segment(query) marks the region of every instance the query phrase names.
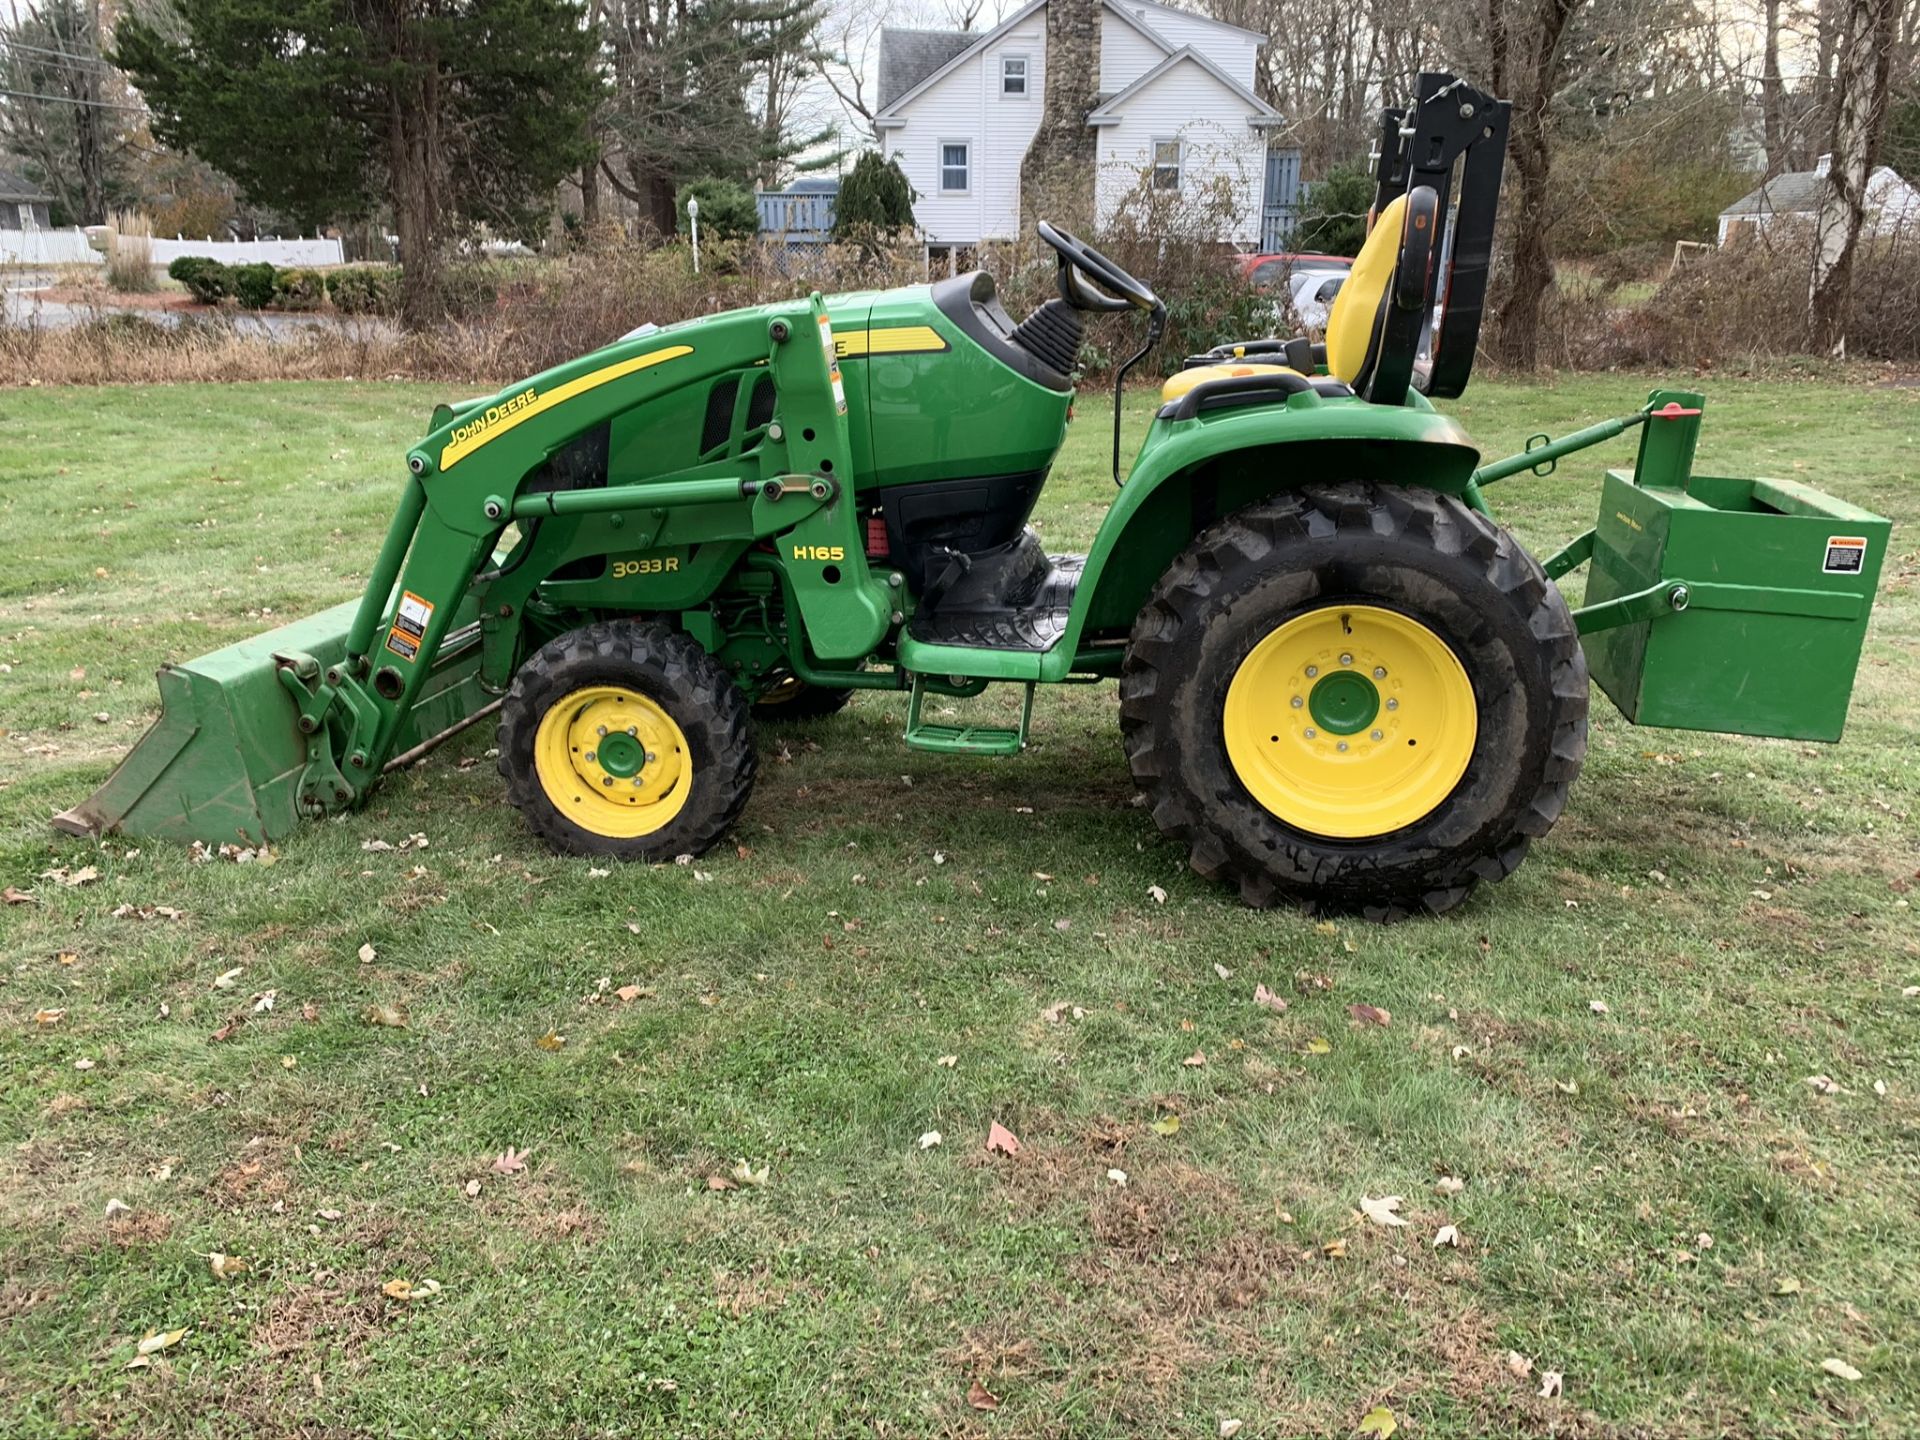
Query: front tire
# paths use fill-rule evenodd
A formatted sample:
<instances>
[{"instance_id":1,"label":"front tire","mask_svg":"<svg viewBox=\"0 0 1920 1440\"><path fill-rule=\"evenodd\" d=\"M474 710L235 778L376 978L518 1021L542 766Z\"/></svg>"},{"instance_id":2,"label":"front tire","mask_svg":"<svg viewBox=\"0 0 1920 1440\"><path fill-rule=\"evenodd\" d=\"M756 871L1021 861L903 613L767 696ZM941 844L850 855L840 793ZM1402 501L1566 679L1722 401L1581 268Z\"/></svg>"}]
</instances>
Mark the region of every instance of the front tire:
<instances>
[{"instance_id":1,"label":"front tire","mask_svg":"<svg viewBox=\"0 0 1920 1440\"><path fill-rule=\"evenodd\" d=\"M651 862L704 853L734 823L751 793L757 764L748 724L749 701L722 666L690 637L655 622L625 620L593 624L555 639L523 663L502 706L498 735L499 765L511 799L536 834L558 851Z\"/></svg>"},{"instance_id":2,"label":"front tire","mask_svg":"<svg viewBox=\"0 0 1920 1440\"><path fill-rule=\"evenodd\" d=\"M1566 602L1525 550L1494 522L1448 495L1390 485L1346 484L1295 491L1246 507L1200 535L1169 569L1136 620L1123 673L1121 726L1132 770L1162 831L1185 844L1197 872L1234 883L1250 905L1288 901L1385 920L1449 910L1482 881L1503 879L1558 819L1586 752L1588 689L1585 661Z\"/></svg>"}]
</instances>

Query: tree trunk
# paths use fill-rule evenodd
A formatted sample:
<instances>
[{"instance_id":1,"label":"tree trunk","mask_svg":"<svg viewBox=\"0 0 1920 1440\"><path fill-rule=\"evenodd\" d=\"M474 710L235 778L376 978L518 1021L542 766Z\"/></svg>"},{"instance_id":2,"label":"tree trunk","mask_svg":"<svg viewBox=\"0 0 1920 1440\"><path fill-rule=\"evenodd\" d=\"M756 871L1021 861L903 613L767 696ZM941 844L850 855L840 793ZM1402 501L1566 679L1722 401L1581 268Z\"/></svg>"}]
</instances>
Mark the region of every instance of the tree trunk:
<instances>
[{"instance_id":1,"label":"tree trunk","mask_svg":"<svg viewBox=\"0 0 1920 1440\"><path fill-rule=\"evenodd\" d=\"M1556 278L1549 244L1551 160L1549 128L1551 102L1563 68L1562 42L1570 22L1585 0L1488 0L1488 34L1493 90L1512 101L1509 155L1514 181L1509 209L1510 273L1492 349L1502 362L1522 371L1538 365L1540 324L1546 297Z\"/></svg>"},{"instance_id":2,"label":"tree trunk","mask_svg":"<svg viewBox=\"0 0 1920 1440\"><path fill-rule=\"evenodd\" d=\"M1766 174L1769 178L1787 169L1786 132L1784 112L1784 90L1780 69L1779 46L1780 0L1764 0L1764 37L1761 88L1764 145L1766 153Z\"/></svg>"},{"instance_id":3,"label":"tree trunk","mask_svg":"<svg viewBox=\"0 0 1920 1440\"><path fill-rule=\"evenodd\" d=\"M599 158L597 153L593 159L582 167L579 179L581 199L581 219L584 227L591 227L598 222L600 215Z\"/></svg>"},{"instance_id":4,"label":"tree trunk","mask_svg":"<svg viewBox=\"0 0 1920 1440\"><path fill-rule=\"evenodd\" d=\"M438 79L431 49L412 55L405 17L396 17L395 76L389 83L389 192L402 265L401 318L408 330L423 328L443 317L440 272L441 223L438 190Z\"/></svg>"},{"instance_id":5,"label":"tree trunk","mask_svg":"<svg viewBox=\"0 0 1920 1440\"><path fill-rule=\"evenodd\" d=\"M1832 126L1828 138L1829 162L1821 205L1816 221L1816 241L1809 290L1809 312L1812 343L1819 350L1844 351L1844 329L1851 298L1854 256L1865 217L1867 182L1875 166L1886 117L1896 0L1848 0L1838 44Z\"/></svg>"}]
</instances>

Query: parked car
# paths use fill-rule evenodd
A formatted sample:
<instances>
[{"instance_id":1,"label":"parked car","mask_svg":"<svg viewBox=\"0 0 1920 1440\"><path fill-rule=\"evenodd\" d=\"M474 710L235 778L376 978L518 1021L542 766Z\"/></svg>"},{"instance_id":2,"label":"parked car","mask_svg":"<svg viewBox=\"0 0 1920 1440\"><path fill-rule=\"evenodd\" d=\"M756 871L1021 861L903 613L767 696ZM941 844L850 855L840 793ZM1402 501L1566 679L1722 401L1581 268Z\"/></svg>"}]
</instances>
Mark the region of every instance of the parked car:
<instances>
[{"instance_id":1,"label":"parked car","mask_svg":"<svg viewBox=\"0 0 1920 1440\"><path fill-rule=\"evenodd\" d=\"M1308 268L1350 270L1353 262L1351 257L1300 252L1272 252L1234 257L1234 262L1238 267L1242 279L1260 288L1278 288L1294 271Z\"/></svg>"},{"instance_id":2,"label":"parked car","mask_svg":"<svg viewBox=\"0 0 1920 1440\"><path fill-rule=\"evenodd\" d=\"M1325 330L1333 301L1350 273L1350 269L1304 268L1293 270L1289 278L1289 290L1293 315L1301 331L1317 334Z\"/></svg>"}]
</instances>

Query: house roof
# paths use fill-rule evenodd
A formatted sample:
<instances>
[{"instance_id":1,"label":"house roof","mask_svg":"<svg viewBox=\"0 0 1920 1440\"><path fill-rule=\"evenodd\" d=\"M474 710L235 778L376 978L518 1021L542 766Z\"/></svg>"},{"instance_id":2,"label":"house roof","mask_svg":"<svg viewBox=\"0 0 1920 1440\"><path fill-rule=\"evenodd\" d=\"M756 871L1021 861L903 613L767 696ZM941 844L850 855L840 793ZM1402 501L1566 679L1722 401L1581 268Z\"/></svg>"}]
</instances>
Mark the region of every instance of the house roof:
<instances>
[{"instance_id":1,"label":"house roof","mask_svg":"<svg viewBox=\"0 0 1920 1440\"><path fill-rule=\"evenodd\" d=\"M1263 46L1271 39L1266 33L1237 26L1185 8L1164 3L1160 0L1124 0L1125 5L1142 12L1149 18L1154 12L1172 13L1186 19L1199 21L1225 31L1235 32L1256 40Z\"/></svg>"},{"instance_id":2,"label":"house roof","mask_svg":"<svg viewBox=\"0 0 1920 1440\"><path fill-rule=\"evenodd\" d=\"M22 175L0 168L0 201L14 202L47 203L53 198L30 183Z\"/></svg>"},{"instance_id":3,"label":"house roof","mask_svg":"<svg viewBox=\"0 0 1920 1440\"><path fill-rule=\"evenodd\" d=\"M1728 217L1758 214L1811 213L1818 211L1825 177L1820 171L1782 173L1731 204L1721 214Z\"/></svg>"},{"instance_id":4,"label":"house roof","mask_svg":"<svg viewBox=\"0 0 1920 1440\"><path fill-rule=\"evenodd\" d=\"M878 109L885 112L898 100L984 38L980 32L897 29L888 27L881 30L878 78Z\"/></svg>"},{"instance_id":5,"label":"house roof","mask_svg":"<svg viewBox=\"0 0 1920 1440\"><path fill-rule=\"evenodd\" d=\"M1169 71L1183 64L1191 63L1198 66L1249 106L1249 114L1255 124L1273 125L1283 123L1280 113L1230 76L1202 53L1190 46L1171 53L1158 64L1088 114L1088 124L1097 126L1116 123L1129 100L1150 86Z\"/></svg>"}]
</instances>

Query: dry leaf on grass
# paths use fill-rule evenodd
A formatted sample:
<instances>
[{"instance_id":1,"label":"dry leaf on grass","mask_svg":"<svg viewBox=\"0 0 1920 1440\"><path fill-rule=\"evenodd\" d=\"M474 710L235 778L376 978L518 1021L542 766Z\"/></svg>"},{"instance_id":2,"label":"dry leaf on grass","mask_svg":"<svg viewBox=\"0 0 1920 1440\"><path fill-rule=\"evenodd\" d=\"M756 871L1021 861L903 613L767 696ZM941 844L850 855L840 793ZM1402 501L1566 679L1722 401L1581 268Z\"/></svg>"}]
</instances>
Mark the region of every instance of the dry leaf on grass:
<instances>
[{"instance_id":1,"label":"dry leaf on grass","mask_svg":"<svg viewBox=\"0 0 1920 1440\"><path fill-rule=\"evenodd\" d=\"M734 1190L739 1187L731 1180L723 1176L713 1174L706 1177L707 1188L711 1191L721 1192Z\"/></svg>"},{"instance_id":2,"label":"dry leaf on grass","mask_svg":"<svg viewBox=\"0 0 1920 1440\"><path fill-rule=\"evenodd\" d=\"M1390 1409L1384 1405L1377 1405L1366 1413L1357 1427L1360 1434L1374 1436L1378 1440L1389 1440L1398 1431L1398 1424Z\"/></svg>"},{"instance_id":3,"label":"dry leaf on grass","mask_svg":"<svg viewBox=\"0 0 1920 1440\"><path fill-rule=\"evenodd\" d=\"M1179 1132L1181 1125L1180 1117L1176 1114L1168 1114L1152 1122L1149 1127L1153 1132L1163 1137L1171 1137Z\"/></svg>"},{"instance_id":4,"label":"dry leaf on grass","mask_svg":"<svg viewBox=\"0 0 1920 1440\"><path fill-rule=\"evenodd\" d=\"M1825 1372L1847 1381L1857 1381L1863 1378L1862 1372L1846 1362L1836 1357L1829 1357L1821 1360L1821 1367Z\"/></svg>"},{"instance_id":5,"label":"dry leaf on grass","mask_svg":"<svg viewBox=\"0 0 1920 1440\"><path fill-rule=\"evenodd\" d=\"M1387 1027L1391 1022L1391 1013L1383 1008L1367 1004L1351 1004L1347 1008L1354 1020L1360 1024Z\"/></svg>"},{"instance_id":6,"label":"dry leaf on grass","mask_svg":"<svg viewBox=\"0 0 1920 1440\"><path fill-rule=\"evenodd\" d=\"M1128 1183L1129 1178L1127 1172L1118 1168L1110 1168L1106 1173L1106 1178L1113 1184L1118 1187L1124 1188Z\"/></svg>"},{"instance_id":7,"label":"dry leaf on grass","mask_svg":"<svg viewBox=\"0 0 1920 1440\"><path fill-rule=\"evenodd\" d=\"M1330 1053L1332 1047L1329 1040L1324 1036L1316 1036L1309 1040L1304 1048L1304 1053L1311 1055L1325 1055Z\"/></svg>"},{"instance_id":8,"label":"dry leaf on grass","mask_svg":"<svg viewBox=\"0 0 1920 1440\"><path fill-rule=\"evenodd\" d=\"M1288 1009L1289 1001L1269 989L1262 983L1258 983L1253 995L1253 1004L1277 1013L1283 1013Z\"/></svg>"},{"instance_id":9,"label":"dry leaf on grass","mask_svg":"<svg viewBox=\"0 0 1920 1440\"><path fill-rule=\"evenodd\" d=\"M408 1302L426 1299L438 1294L443 1286L437 1280L429 1279L414 1283L404 1279L394 1279L382 1285L382 1292L390 1298Z\"/></svg>"},{"instance_id":10,"label":"dry leaf on grass","mask_svg":"<svg viewBox=\"0 0 1920 1440\"><path fill-rule=\"evenodd\" d=\"M1167 899L1167 892L1161 887L1156 884L1148 886L1147 893L1155 904L1164 904Z\"/></svg>"},{"instance_id":11,"label":"dry leaf on grass","mask_svg":"<svg viewBox=\"0 0 1920 1440\"><path fill-rule=\"evenodd\" d=\"M522 1150L510 1145L492 1161L490 1168L493 1173L506 1175L525 1171L527 1159L532 1147Z\"/></svg>"},{"instance_id":12,"label":"dry leaf on grass","mask_svg":"<svg viewBox=\"0 0 1920 1440\"><path fill-rule=\"evenodd\" d=\"M622 986L615 990L616 997L623 1002L630 1002L650 993L643 987L637 984L630 984Z\"/></svg>"},{"instance_id":13,"label":"dry leaf on grass","mask_svg":"<svg viewBox=\"0 0 1920 1440\"><path fill-rule=\"evenodd\" d=\"M1465 1181L1459 1177L1448 1175L1439 1178L1434 1185L1435 1191L1442 1195L1452 1196L1461 1193L1465 1187Z\"/></svg>"},{"instance_id":14,"label":"dry leaf on grass","mask_svg":"<svg viewBox=\"0 0 1920 1440\"><path fill-rule=\"evenodd\" d=\"M43 1027L55 1025L64 1018L67 1012L64 1008L38 1009L33 1016L35 1024Z\"/></svg>"},{"instance_id":15,"label":"dry leaf on grass","mask_svg":"<svg viewBox=\"0 0 1920 1440\"><path fill-rule=\"evenodd\" d=\"M149 1367L153 1354L176 1345L189 1333L190 1327L184 1327L179 1329L150 1333L137 1344L135 1357L127 1363L126 1369Z\"/></svg>"},{"instance_id":16,"label":"dry leaf on grass","mask_svg":"<svg viewBox=\"0 0 1920 1440\"><path fill-rule=\"evenodd\" d=\"M1236 1418L1229 1418L1220 1420L1218 1427L1218 1434L1221 1440L1230 1440L1240 1432L1244 1424L1243 1420Z\"/></svg>"},{"instance_id":17,"label":"dry leaf on grass","mask_svg":"<svg viewBox=\"0 0 1920 1440\"><path fill-rule=\"evenodd\" d=\"M999 1152L1011 1156L1017 1154L1020 1148L1020 1142L1010 1131L996 1121L991 1123L985 1146L987 1153Z\"/></svg>"},{"instance_id":18,"label":"dry leaf on grass","mask_svg":"<svg viewBox=\"0 0 1920 1440\"><path fill-rule=\"evenodd\" d=\"M1434 1248L1449 1247L1458 1248L1460 1244L1460 1237L1457 1228L1451 1224L1445 1224L1438 1229L1433 1239L1432 1244Z\"/></svg>"},{"instance_id":19,"label":"dry leaf on grass","mask_svg":"<svg viewBox=\"0 0 1920 1440\"><path fill-rule=\"evenodd\" d=\"M1772 1293L1777 1296L1786 1296L1801 1293L1802 1285L1798 1279L1790 1275L1781 1277L1774 1286Z\"/></svg>"},{"instance_id":20,"label":"dry leaf on grass","mask_svg":"<svg viewBox=\"0 0 1920 1440\"><path fill-rule=\"evenodd\" d=\"M1330 1258L1346 1258L1348 1241L1343 1237L1325 1242L1320 1248L1320 1253Z\"/></svg>"},{"instance_id":21,"label":"dry leaf on grass","mask_svg":"<svg viewBox=\"0 0 1920 1440\"><path fill-rule=\"evenodd\" d=\"M1589 1008L1592 1013L1601 1015L1610 1014L1610 1008L1605 1000L1596 999L1589 1002Z\"/></svg>"},{"instance_id":22,"label":"dry leaf on grass","mask_svg":"<svg viewBox=\"0 0 1920 1440\"><path fill-rule=\"evenodd\" d=\"M1196 1050L1193 1054L1183 1059L1182 1066L1190 1068L1197 1068L1204 1067L1207 1062L1207 1058L1203 1050Z\"/></svg>"},{"instance_id":23,"label":"dry leaf on grass","mask_svg":"<svg viewBox=\"0 0 1920 1440\"><path fill-rule=\"evenodd\" d=\"M234 987L238 980L245 972L245 966L237 966L226 971L212 981L213 988L220 989L230 989Z\"/></svg>"},{"instance_id":24,"label":"dry leaf on grass","mask_svg":"<svg viewBox=\"0 0 1920 1440\"><path fill-rule=\"evenodd\" d=\"M1557 1080L1554 1087L1562 1093L1569 1095L1574 1095L1578 1093L1579 1089L1578 1083L1573 1080Z\"/></svg>"},{"instance_id":25,"label":"dry leaf on grass","mask_svg":"<svg viewBox=\"0 0 1920 1440\"><path fill-rule=\"evenodd\" d=\"M6 905L15 905L34 904L38 903L33 892L20 890L9 884L0 893L0 898Z\"/></svg>"},{"instance_id":26,"label":"dry leaf on grass","mask_svg":"<svg viewBox=\"0 0 1920 1440\"><path fill-rule=\"evenodd\" d=\"M376 959L378 953L372 942L365 942L359 948L357 953L360 963L370 963Z\"/></svg>"},{"instance_id":27,"label":"dry leaf on grass","mask_svg":"<svg viewBox=\"0 0 1920 1440\"><path fill-rule=\"evenodd\" d=\"M1541 1382L1538 1393L1541 1398L1558 1398L1563 1392L1563 1373L1558 1371L1543 1371L1540 1376Z\"/></svg>"},{"instance_id":28,"label":"dry leaf on grass","mask_svg":"<svg viewBox=\"0 0 1920 1440\"><path fill-rule=\"evenodd\" d=\"M1843 1087L1827 1075L1817 1074L1806 1078L1804 1083L1821 1095L1833 1095L1845 1093Z\"/></svg>"},{"instance_id":29,"label":"dry leaf on grass","mask_svg":"<svg viewBox=\"0 0 1920 1440\"><path fill-rule=\"evenodd\" d=\"M973 1409L990 1412L997 1410L1001 1402L999 1398L987 1390L977 1377L970 1384L967 1394L967 1402Z\"/></svg>"},{"instance_id":30,"label":"dry leaf on grass","mask_svg":"<svg viewBox=\"0 0 1920 1440\"><path fill-rule=\"evenodd\" d=\"M550 1031L534 1040L537 1047L549 1052L561 1050L566 1044L566 1037L553 1031Z\"/></svg>"},{"instance_id":31,"label":"dry leaf on grass","mask_svg":"<svg viewBox=\"0 0 1920 1440\"><path fill-rule=\"evenodd\" d=\"M938 1057L934 1063L939 1067L951 1069L957 1066L957 1055L949 1054Z\"/></svg>"},{"instance_id":32,"label":"dry leaf on grass","mask_svg":"<svg viewBox=\"0 0 1920 1440\"><path fill-rule=\"evenodd\" d=\"M249 1267L248 1262L238 1257L215 1251L205 1253L214 1277L224 1280L231 1280L245 1273Z\"/></svg>"},{"instance_id":33,"label":"dry leaf on grass","mask_svg":"<svg viewBox=\"0 0 1920 1440\"><path fill-rule=\"evenodd\" d=\"M922 1133L918 1140L918 1148L925 1150L938 1146L943 1143L943 1137L940 1131L933 1130Z\"/></svg>"},{"instance_id":34,"label":"dry leaf on grass","mask_svg":"<svg viewBox=\"0 0 1920 1440\"><path fill-rule=\"evenodd\" d=\"M763 1165L756 1170L746 1158L739 1158L730 1172L730 1178L738 1184L756 1187L764 1187L770 1182L770 1165Z\"/></svg>"},{"instance_id":35,"label":"dry leaf on grass","mask_svg":"<svg viewBox=\"0 0 1920 1440\"><path fill-rule=\"evenodd\" d=\"M397 1028L407 1028L408 1021L405 1012L394 1007L381 1005L368 1006L364 1014L365 1022L376 1027Z\"/></svg>"},{"instance_id":36,"label":"dry leaf on grass","mask_svg":"<svg viewBox=\"0 0 1920 1440\"><path fill-rule=\"evenodd\" d=\"M1388 1227L1405 1227L1409 1222L1397 1214L1403 1203L1402 1196L1392 1195L1377 1198L1363 1194L1359 1202L1359 1209L1373 1223Z\"/></svg>"},{"instance_id":37,"label":"dry leaf on grass","mask_svg":"<svg viewBox=\"0 0 1920 1440\"><path fill-rule=\"evenodd\" d=\"M1511 1374L1518 1378L1524 1379L1532 1372L1533 1366L1531 1359L1514 1350L1508 1350L1506 1358L1506 1367Z\"/></svg>"}]
</instances>

